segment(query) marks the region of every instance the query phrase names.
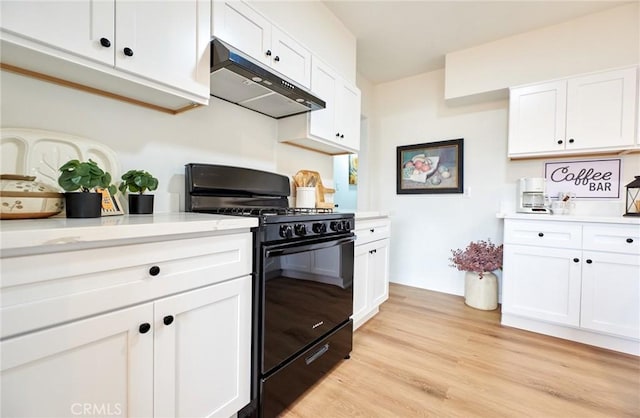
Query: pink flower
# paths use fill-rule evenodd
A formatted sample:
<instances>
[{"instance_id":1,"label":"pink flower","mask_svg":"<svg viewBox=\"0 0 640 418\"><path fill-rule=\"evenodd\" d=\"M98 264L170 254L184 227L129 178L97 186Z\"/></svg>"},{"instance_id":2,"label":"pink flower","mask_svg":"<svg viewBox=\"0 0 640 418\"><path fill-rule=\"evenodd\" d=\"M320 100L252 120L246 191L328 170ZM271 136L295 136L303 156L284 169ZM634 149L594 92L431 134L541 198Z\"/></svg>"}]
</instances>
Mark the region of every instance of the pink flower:
<instances>
[{"instance_id":1,"label":"pink flower","mask_svg":"<svg viewBox=\"0 0 640 418\"><path fill-rule=\"evenodd\" d=\"M480 240L476 242L471 242L464 251L460 249L455 250L451 250L452 256L449 260L452 264L449 266L454 267L461 271L466 271L477 272L482 279L483 273L490 272L502 268L503 245L497 246L489 241Z\"/></svg>"}]
</instances>

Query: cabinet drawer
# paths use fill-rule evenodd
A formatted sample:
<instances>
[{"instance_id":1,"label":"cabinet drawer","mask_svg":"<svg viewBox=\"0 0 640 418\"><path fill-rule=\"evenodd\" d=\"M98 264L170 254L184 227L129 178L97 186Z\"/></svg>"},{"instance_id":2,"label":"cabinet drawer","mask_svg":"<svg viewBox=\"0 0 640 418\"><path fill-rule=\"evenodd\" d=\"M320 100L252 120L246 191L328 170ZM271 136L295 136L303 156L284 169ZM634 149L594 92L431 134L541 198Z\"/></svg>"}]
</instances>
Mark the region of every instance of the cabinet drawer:
<instances>
[{"instance_id":1,"label":"cabinet drawer","mask_svg":"<svg viewBox=\"0 0 640 418\"><path fill-rule=\"evenodd\" d=\"M579 224L538 221L519 221L505 220L504 241L505 244L516 244L549 247L568 248L581 248L582 234L582 226Z\"/></svg>"},{"instance_id":2,"label":"cabinet drawer","mask_svg":"<svg viewBox=\"0 0 640 418\"><path fill-rule=\"evenodd\" d=\"M0 289L2 303L1 338L139 303L168 295L246 275L251 273L251 233L205 237L125 245L74 251L2 258L2 281Z\"/></svg>"},{"instance_id":3,"label":"cabinet drawer","mask_svg":"<svg viewBox=\"0 0 640 418\"><path fill-rule=\"evenodd\" d=\"M583 231L583 249L588 250L615 252L640 255L640 225L585 225Z\"/></svg>"},{"instance_id":4,"label":"cabinet drawer","mask_svg":"<svg viewBox=\"0 0 640 418\"><path fill-rule=\"evenodd\" d=\"M360 221L356 220L355 228L356 240L355 245L361 245L370 242L391 237L390 236L390 219L377 219L375 220Z\"/></svg>"}]
</instances>

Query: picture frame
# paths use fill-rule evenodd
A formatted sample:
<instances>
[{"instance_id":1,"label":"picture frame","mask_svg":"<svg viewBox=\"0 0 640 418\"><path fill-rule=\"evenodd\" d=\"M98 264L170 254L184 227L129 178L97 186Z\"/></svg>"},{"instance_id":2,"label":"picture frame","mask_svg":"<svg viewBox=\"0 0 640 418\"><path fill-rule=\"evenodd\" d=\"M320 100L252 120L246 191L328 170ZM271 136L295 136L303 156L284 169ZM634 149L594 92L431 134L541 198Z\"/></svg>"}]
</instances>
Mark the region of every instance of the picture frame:
<instances>
[{"instance_id":1,"label":"picture frame","mask_svg":"<svg viewBox=\"0 0 640 418\"><path fill-rule=\"evenodd\" d=\"M397 146L397 170L396 174L397 182L397 194L463 194L463 172L464 138L449 140L401 146Z\"/></svg>"},{"instance_id":2,"label":"picture frame","mask_svg":"<svg viewBox=\"0 0 640 418\"><path fill-rule=\"evenodd\" d=\"M349 157L349 173L348 177L350 186L351 185L357 185L358 183L358 155L356 154L350 154Z\"/></svg>"}]
</instances>

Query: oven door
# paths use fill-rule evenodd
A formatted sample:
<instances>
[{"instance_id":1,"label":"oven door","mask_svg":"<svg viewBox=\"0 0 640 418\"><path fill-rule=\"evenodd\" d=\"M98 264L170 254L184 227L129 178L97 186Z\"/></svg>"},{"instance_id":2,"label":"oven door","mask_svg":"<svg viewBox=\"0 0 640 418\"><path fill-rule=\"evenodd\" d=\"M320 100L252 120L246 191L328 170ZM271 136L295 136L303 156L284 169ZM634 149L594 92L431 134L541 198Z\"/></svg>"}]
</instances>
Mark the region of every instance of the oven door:
<instances>
[{"instance_id":1,"label":"oven door","mask_svg":"<svg viewBox=\"0 0 640 418\"><path fill-rule=\"evenodd\" d=\"M348 321L353 311L353 285L354 235L342 237L268 246L263 247L262 274L262 345L261 374L266 374L334 329Z\"/></svg>"}]
</instances>

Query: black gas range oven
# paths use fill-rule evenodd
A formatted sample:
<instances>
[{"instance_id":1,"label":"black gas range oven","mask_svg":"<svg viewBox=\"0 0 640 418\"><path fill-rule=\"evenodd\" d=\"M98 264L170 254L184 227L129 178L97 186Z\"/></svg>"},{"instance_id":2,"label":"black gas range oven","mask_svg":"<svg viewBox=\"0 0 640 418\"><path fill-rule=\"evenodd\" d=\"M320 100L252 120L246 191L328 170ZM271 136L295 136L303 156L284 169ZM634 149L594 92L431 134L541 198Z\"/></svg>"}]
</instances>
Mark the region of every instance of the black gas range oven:
<instances>
[{"instance_id":1,"label":"black gas range oven","mask_svg":"<svg viewBox=\"0 0 640 418\"><path fill-rule=\"evenodd\" d=\"M338 213L324 209L298 209L289 207L290 184L288 178L277 174L244 168L204 164L186 164L186 211L257 217L260 225L254 229L252 344L252 402L239 413L239 417L275 417L341 360L349 357L352 347L353 282L354 254L354 215L349 213Z\"/></svg>"}]
</instances>

